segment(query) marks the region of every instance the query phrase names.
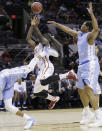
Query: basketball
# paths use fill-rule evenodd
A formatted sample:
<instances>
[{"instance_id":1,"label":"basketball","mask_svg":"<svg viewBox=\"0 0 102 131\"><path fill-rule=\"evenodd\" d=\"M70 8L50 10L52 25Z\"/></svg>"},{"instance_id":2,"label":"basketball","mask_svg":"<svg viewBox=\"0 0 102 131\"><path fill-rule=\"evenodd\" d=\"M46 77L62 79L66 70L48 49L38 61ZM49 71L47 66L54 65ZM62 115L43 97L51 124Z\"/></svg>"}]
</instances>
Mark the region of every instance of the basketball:
<instances>
[{"instance_id":1,"label":"basketball","mask_svg":"<svg viewBox=\"0 0 102 131\"><path fill-rule=\"evenodd\" d=\"M31 9L34 14L38 14L41 13L42 9L42 4L39 2L35 2L31 5Z\"/></svg>"}]
</instances>

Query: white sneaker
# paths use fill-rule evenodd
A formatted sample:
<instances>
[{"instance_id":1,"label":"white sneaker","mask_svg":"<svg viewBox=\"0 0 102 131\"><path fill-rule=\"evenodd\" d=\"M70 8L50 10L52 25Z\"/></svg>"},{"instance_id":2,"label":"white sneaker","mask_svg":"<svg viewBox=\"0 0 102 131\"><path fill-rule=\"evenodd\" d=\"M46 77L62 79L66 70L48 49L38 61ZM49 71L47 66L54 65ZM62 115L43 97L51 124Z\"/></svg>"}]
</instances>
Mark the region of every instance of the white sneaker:
<instances>
[{"instance_id":1,"label":"white sneaker","mask_svg":"<svg viewBox=\"0 0 102 131\"><path fill-rule=\"evenodd\" d=\"M94 113L93 113L89 110L90 111L86 111L85 108L82 113L82 120L80 122L81 125L87 124L93 121L94 119Z\"/></svg>"},{"instance_id":2,"label":"white sneaker","mask_svg":"<svg viewBox=\"0 0 102 131\"><path fill-rule=\"evenodd\" d=\"M26 130L30 129L31 127L32 129L33 124L34 126L36 122L37 121L31 118L27 120L27 123L25 127L23 128Z\"/></svg>"},{"instance_id":3,"label":"white sneaker","mask_svg":"<svg viewBox=\"0 0 102 131\"><path fill-rule=\"evenodd\" d=\"M102 125L102 112L99 108L96 113L95 111L96 121L95 119L94 123L88 124L88 127L101 127Z\"/></svg>"}]
</instances>

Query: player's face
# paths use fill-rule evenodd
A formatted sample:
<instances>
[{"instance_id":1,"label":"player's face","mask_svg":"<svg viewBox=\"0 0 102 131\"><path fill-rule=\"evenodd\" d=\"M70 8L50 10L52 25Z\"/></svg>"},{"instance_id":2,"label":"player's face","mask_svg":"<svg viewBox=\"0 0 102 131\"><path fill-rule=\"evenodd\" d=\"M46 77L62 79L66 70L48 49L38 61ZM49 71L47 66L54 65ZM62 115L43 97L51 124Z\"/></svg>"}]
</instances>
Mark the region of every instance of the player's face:
<instances>
[{"instance_id":1,"label":"player's face","mask_svg":"<svg viewBox=\"0 0 102 131\"><path fill-rule=\"evenodd\" d=\"M85 32L87 32L87 27L85 22L84 22L81 27L81 31L84 33Z\"/></svg>"}]
</instances>

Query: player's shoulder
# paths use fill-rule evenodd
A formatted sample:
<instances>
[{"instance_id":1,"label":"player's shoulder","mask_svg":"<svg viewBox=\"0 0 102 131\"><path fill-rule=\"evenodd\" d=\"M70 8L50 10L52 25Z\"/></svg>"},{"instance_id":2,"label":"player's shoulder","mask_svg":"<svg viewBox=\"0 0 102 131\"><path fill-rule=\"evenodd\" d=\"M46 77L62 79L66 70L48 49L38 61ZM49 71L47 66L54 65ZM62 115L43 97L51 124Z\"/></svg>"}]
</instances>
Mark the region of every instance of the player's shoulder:
<instances>
[{"instance_id":1,"label":"player's shoulder","mask_svg":"<svg viewBox=\"0 0 102 131\"><path fill-rule=\"evenodd\" d=\"M86 36L91 32L82 33L84 32L79 31L78 33L78 37Z\"/></svg>"}]
</instances>

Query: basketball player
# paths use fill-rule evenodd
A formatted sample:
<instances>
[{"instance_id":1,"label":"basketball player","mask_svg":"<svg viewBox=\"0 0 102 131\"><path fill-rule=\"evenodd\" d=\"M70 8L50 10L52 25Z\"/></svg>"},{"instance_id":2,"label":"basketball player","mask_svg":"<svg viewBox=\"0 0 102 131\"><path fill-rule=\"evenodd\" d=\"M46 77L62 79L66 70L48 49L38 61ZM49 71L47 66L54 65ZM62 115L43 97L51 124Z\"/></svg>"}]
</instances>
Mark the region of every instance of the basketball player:
<instances>
[{"instance_id":1,"label":"basketball player","mask_svg":"<svg viewBox=\"0 0 102 131\"><path fill-rule=\"evenodd\" d=\"M38 25L40 21L38 17L37 19L36 15L31 21L31 25L28 32L27 39L27 40L29 44L34 50L34 56L38 55L40 51L41 53L43 49L44 50L46 55L40 59L39 64L38 62L40 70L40 71L35 82L34 89L34 94L35 96L50 100L52 102L49 105L49 109L52 109L54 106L57 101L58 103L59 97L57 96L53 96L48 93L48 84L44 85L45 86L41 85L40 80L41 79L46 79L48 77L53 75L54 71L54 67L50 60L49 61L49 56L59 57L58 56L58 52L54 49L51 48L48 41L40 32L38 28ZM36 44L31 38L33 30L33 28L36 33L37 38L38 38L41 43L40 43L35 47ZM64 75L65 79L67 77L68 73L65 74L67 75Z\"/></svg>"},{"instance_id":2,"label":"basketball player","mask_svg":"<svg viewBox=\"0 0 102 131\"><path fill-rule=\"evenodd\" d=\"M97 127L102 126L102 112L99 108L99 94L101 94L101 92L98 81L99 71L100 73L100 68L97 56L95 54L95 40L99 32L98 24L93 12L92 5L91 1L89 4L89 8L87 8L88 11L91 17L92 21L88 21L84 22L82 26L81 25L81 30L78 32L66 26L60 24L53 21L49 21L48 23L53 25L59 28L70 35L78 38L77 44L79 57L78 75L78 80L77 85L79 94L84 107L82 121L81 119L80 124L86 124L90 122L93 118L94 114L90 111L89 106L89 101L92 106L95 112L95 116L96 120L95 119L94 123L88 125L88 126L93 127Z\"/></svg>"},{"instance_id":3,"label":"basketball player","mask_svg":"<svg viewBox=\"0 0 102 131\"><path fill-rule=\"evenodd\" d=\"M34 68L36 64L39 60L41 56L42 55L43 55L43 53L40 55L38 56L33 58L29 64L24 66L12 68L10 69L5 69L1 71L0 72L0 93L2 94L5 106L6 109L11 112L19 116L24 118L27 122L27 124L24 128L24 129L28 129L32 127L35 123L35 120L33 119L29 116L21 111L16 107L12 105L12 100L14 93L14 84L18 79L22 78L26 78L28 73L29 73L34 70Z\"/></svg>"}]
</instances>

